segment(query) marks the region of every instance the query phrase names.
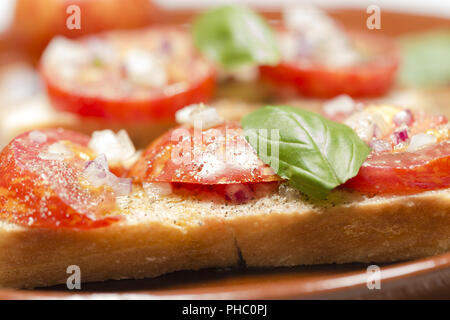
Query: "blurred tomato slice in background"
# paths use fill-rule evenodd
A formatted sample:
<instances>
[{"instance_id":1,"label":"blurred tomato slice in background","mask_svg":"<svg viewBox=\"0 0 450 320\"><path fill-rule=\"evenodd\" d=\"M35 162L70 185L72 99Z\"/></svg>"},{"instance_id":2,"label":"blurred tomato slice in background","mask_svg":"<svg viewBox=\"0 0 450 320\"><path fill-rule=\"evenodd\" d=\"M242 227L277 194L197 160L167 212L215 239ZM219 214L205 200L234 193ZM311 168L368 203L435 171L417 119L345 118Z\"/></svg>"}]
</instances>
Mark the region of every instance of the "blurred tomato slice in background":
<instances>
[{"instance_id":1,"label":"blurred tomato slice in background","mask_svg":"<svg viewBox=\"0 0 450 320\"><path fill-rule=\"evenodd\" d=\"M38 0L14 0L12 5L6 6L13 11L13 19L9 26L0 36L0 51L11 50L19 52L27 52L31 59L35 61L52 37L56 35L63 35L70 38L112 29L129 29L142 27L150 24L157 13L155 6L148 0ZM69 8L72 4L80 8L80 29L69 29L66 23L75 12Z\"/></svg>"}]
</instances>

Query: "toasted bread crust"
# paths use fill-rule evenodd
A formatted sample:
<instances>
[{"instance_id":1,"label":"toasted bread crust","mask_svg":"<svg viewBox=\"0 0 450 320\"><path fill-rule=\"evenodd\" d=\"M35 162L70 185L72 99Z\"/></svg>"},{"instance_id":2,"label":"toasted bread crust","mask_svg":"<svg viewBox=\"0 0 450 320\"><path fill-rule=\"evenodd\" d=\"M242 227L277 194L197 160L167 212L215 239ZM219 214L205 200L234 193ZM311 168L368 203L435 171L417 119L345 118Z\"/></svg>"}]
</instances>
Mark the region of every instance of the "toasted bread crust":
<instances>
[{"instance_id":1,"label":"toasted bread crust","mask_svg":"<svg viewBox=\"0 0 450 320\"><path fill-rule=\"evenodd\" d=\"M138 278L151 277L181 269L190 269L195 270L208 267L223 267L236 264L238 260L235 244L230 232L221 220L208 218L203 221L203 225L194 225L181 229L163 222L152 221L131 225L124 224L88 231L53 230L16 228L0 231L0 286L17 288L47 286L66 282L69 276L66 272L68 266L75 265L80 266L82 282L99 281L109 279Z\"/></svg>"},{"instance_id":2,"label":"toasted bread crust","mask_svg":"<svg viewBox=\"0 0 450 320\"><path fill-rule=\"evenodd\" d=\"M405 260L443 253L450 249L450 192L448 190L437 192L429 192L413 196L404 196L389 198L375 198L359 202L309 210L301 214L293 213L243 216L237 217L228 222L234 233L243 258L248 266L286 266L333 263L368 262L378 263Z\"/></svg>"},{"instance_id":3,"label":"toasted bread crust","mask_svg":"<svg viewBox=\"0 0 450 320\"><path fill-rule=\"evenodd\" d=\"M0 225L0 286L24 288L53 285L65 282L70 275L65 272L69 265L80 266L82 282L98 281L114 279L152 277L178 270L195 270L208 267L236 267L242 258L248 267L291 266L309 264L358 262L386 262L410 259L441 253L450 250L450 190L432 191L416 195L391 197L376 197L370 198L351 193L336 191L324 203L312 203L303 199L296 192L287 194L283 192L242 205L227 205L213 201L193 199L181 199L175 196L149 200L138 188L122 208L126 221L110 227L86 231L29 229L8 224Z\"/></svg>"}]
</instances>

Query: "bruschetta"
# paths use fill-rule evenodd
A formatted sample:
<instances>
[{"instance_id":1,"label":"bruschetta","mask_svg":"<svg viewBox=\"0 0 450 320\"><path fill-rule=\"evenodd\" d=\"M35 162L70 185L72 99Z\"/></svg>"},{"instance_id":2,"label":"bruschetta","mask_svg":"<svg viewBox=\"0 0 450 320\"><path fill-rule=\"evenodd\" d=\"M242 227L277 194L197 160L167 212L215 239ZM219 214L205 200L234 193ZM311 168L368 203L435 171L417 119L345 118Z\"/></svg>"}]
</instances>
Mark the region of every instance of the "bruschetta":
<instances>
[{"instance_id":1,"label":"bruschetta","mask_svg":"<svg viewBox=\"0 0 450 320\"><path fill-rule=\"evenodd\" d=\"M153 277L172 271L213 267L265 267L357 262L387 262L404 260L442 253L450 249L450 212L449 171L450 147L446 117L432 116L384 105L357 107L344 115L329 115L339 122L326 119L322 116L284 106L275 106L259 109L239 122L224 121L212 107L194 105L178 111L177 119L180 124L153 142L142 153L136 152L125 132L102 131L90 136L62 129L33 130L17 137L0 153L0 286L27 288L66 283L68 266L79 265L83 282L113 279ZM264 112L281 114L287 122L279 132L285 144L279 148L280 165L276 168L245 133L249 126L273 127L280 119L261 117ZM334 177L329 179L320 161L328 162L327 170L334 170ZM309 142L319 148L311 150ZM326 140L318 132L325 132ZM295 140L307 139L303 144ZM328 149L337 142L336 149ZM339 180L335 188L334 178Z\"/></svg>"}]
</instances>

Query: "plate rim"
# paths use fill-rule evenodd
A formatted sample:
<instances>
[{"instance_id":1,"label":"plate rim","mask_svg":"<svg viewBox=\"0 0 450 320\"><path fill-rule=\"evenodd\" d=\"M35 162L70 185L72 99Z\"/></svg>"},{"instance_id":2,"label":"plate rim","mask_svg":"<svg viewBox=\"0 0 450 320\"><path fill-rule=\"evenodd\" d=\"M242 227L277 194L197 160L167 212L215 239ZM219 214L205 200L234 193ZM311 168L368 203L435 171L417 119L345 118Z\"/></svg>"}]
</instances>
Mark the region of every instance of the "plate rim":
<instances>
[{"instance_id":1,"label":"plate rim","mask_svg":"<svg viewBox=\"0 0 450 320\"><path fill-rule=\"evenodd\" d=\"M206 288L151 290L147 291L141 290L116 293L110 292L74 292L12 289L0 289L0 299L68 299L72 300L115 299L125 300L136 299L157 300L161 299L190 300L236 300L247 299L251 300L258 299L299 299L331 294L335 295L345 291L366 289L368 276L365 270L359 270L330 275L314 276L295 280L291 278L267 283L237 284L228 286L225 290L219 285ZM423 276L437 271L450 270L450 251L443 254L415 260L393 264L385 267L381 266L381 275L380 280L383 285L392 285L419 276Z\"/></svg>"}]
</instances>

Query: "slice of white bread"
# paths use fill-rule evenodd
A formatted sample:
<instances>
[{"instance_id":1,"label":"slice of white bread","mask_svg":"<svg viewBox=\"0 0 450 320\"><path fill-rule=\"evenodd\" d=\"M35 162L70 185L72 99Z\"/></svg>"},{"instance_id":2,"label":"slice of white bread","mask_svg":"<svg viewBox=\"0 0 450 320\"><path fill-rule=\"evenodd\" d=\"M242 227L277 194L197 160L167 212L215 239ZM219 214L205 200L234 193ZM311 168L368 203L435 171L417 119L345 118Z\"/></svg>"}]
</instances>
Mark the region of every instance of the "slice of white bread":
<instances>
[{"instance_id":1,"label":"slice of white bread","mask_svg":"<svg viewBox=\"0 0 450 320\"><path fill-rule=\"evenodd\" d=\"M216 200L188 198L178 195L149 197L139 186L135 186L132 195L120 199L121 213L125 215L125 220L109 227L86 231L30 229L6 223L0 224L0 286L7 287L27 288L65 283L70 275L66 273L67 267L74 264L81 268L81 282L115 279L153 277L178 270L195 270L208 267L230 267L244 265L251 267L264 267L356 262L386 262L412 259L441 253L450 250L450 190L431 191L407 196L367 197L354 192L338 190L333 192L326 201L313 203L303 198L299 193L283 184L276 194L235 206Z\"/></svg>"}]
</instances>

